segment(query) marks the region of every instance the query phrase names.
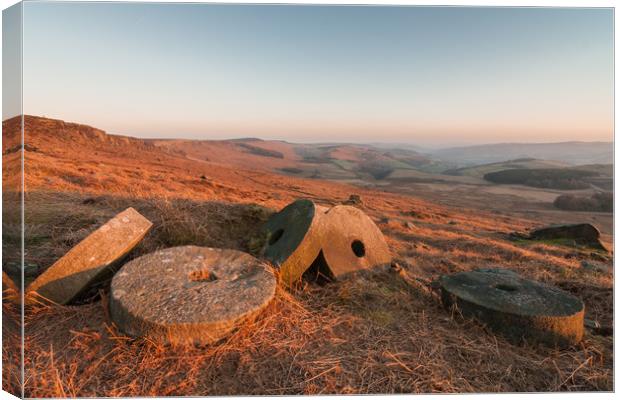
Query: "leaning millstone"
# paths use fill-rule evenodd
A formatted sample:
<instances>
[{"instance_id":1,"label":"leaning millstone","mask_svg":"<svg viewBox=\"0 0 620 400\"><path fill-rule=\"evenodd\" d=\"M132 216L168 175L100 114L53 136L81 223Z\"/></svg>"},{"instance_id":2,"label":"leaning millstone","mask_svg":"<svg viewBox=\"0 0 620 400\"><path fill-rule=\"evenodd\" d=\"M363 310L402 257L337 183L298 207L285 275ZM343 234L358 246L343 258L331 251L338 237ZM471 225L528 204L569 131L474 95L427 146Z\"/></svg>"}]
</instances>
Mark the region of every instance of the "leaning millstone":
<instances>
[{"instance_id":1,"label":"leaning millstone","mask_svg":"<svg viewBox=\"0 0 620 400\"><path fill-rule=\"evenodd\" d=\"M582 223L580 224L554 225L534 230L530 234L530 239L539 240L547 240L564 239L573 240L578 244L585 245L603 250L607 250L600 241L600 231L593 225L589 223Z\"/></svg>"},{"instance_id":2,"label":"leaning millstone","mask_svg":"<svg viewBox=\"0 0 620 400\"><path fill-rule=\"evenodd\" d=\"M28 287L26 291L29 297L34 296L35 291L40 297L59 304L67 304L89 288L105 279L109 279L121 260L135 247L151 228L152 223L132 208L128 208L114 217L79 243L32 282Z\"/></svg>"},{"instance_id":3,"label":"leaning millstone","mask_svg":"<svg viewBox=\"0 0 620 400\"><path fill-rule=\"evenodd\" d=\"M509 270L497 269L481 269L442 277L439 281L443 304L448 308L456 305L464 317L474 317L513 342L537 342L549 345L563 347L574 345L582 340L584 328L584 304L580 299L556 288L522 278L517 274Z\"/></svg>"},{"instance_id":4,"label":"leaning millstone","mask_svg":"<svg viewBox=\"0 0 620 400\"><path fill-rule=\"evenodd\" d=\"M131 336L144 336L160 342L176 344L210 344L226 336L244 321L262 311L275 296L276 279L266 265L249 254L234 250L189 246L181 246L157 251L137 258L124 265L112 280L110 302L111 317L120 329Z\"/></svg>"},{"instance_id":5,"label":"leaning millstone","mask_svg":"<svg viewBox=\"0 0 620 400\"><path fill-rule=\"evenodd\" d=\"M362 211L356 207L344 205L337 205L327 211L324 217L324 231L323 236L322 255L327 267L334 278L360 270L367 269L381 265L389 264L392 258L383 234L371 219Z\"/></svg>"},{"instance_id":6,"label":"leaning millstone","mask_svg":"<svg viewBox=\"0 0 620 400\"><path fill-rule=\"evenodd\" d=\"M280 270L280 281L287 286L291 286L300 279L303 274L311 265L320 253L322 241L322 218L326 209L307 199L301 199L290 204L270 218L263 226L260 234L265 237L265 244L260 254Z\"/></svg>"}]
</instances>

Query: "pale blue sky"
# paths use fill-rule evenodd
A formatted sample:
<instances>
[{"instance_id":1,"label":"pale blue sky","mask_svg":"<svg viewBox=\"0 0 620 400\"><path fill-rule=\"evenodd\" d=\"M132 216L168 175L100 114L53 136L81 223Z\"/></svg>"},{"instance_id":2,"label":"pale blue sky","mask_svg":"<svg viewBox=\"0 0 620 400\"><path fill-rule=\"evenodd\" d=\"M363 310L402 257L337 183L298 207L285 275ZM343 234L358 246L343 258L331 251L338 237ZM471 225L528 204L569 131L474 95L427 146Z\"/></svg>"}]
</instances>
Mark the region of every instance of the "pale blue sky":
<instances>
[{"instance_id":1,"label":"pale blue sky","mask_svg":"<svg viewBox=\"0 0 620 400\"><path fill-rule=\"evenodd\" d=\"M250 136L298 141L374 141L407 142L431 145L491 142L589 140L613 140L613 15L611 9L362 7L330 6L266 6L190 4L54 3L27 2L24 9L24 112L90 124L113 133L147 137L225 138Z\"/></svg>"}]
</instances>

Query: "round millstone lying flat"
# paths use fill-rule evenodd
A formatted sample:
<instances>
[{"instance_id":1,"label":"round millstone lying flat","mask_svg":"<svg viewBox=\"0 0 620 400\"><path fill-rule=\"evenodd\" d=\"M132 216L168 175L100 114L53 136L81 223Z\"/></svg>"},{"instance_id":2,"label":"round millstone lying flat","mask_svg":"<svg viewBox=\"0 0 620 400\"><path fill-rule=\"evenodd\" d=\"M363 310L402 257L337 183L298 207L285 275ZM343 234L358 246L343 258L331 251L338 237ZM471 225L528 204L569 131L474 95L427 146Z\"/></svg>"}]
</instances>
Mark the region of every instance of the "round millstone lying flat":
<instances>
[{"instance_id":1,"label":"round millstone lying flat","mask_svg":"<svg viewBox=\"0 0 620 400\"><path fill-rule=\"evenodd\" d=\"M566 347L580 342L583 336L584 316L584 305L581 300L561 290L533 281L522 278L513 271L501 269L481 269L442 277L439 281L444 306L449 307L455 304L465 317L474 317L514 342L538 342L553 346Z\"/></svg>"},{"instance_id":2,"label":"round millstone lying flat","mask_svg":"<svg viewBox=\"0 0 620 400\"><path fill-rule=\"evenodd\" d=\"M338 205L328 210L324 217L324 226L322 253L327 266L333 277L337 278L346 274L376 266L390 263L392 258L383 234L371 219L362 211L356 207L344 205Z\"/></svg>"},{"instance_id":3,"label":"round millstone lying flat","mask_svg":"<svg viewBox=\"0 0 620 400\"><path fill-rule=\"evenodd\" d=\"M290 204L280 211L269 218L262 228L262 234L265 238L265 245L261 254L280 270L280 281L288 286L292 286L304 273L320 253L322 242L322 217L325 213L326 208L318 205L308 199L301 199Z\"/></svg>"},{"instance_id":4,"label":"round millstone lying flat","mask_svg":"<svg viewBox=\"0 0 620 400\"><path fill-rule=\"evenodd\" d=\"M121 330L132 336L146 336L158 341L179 344L210 344L229 334L234 328L266 307L275 295L276 279L266 265L250 255L239 251L191 246L183 246L156 251L135 259L125 265L112 279L110 305L111 317Z\"/></svg>"}]
</instances>

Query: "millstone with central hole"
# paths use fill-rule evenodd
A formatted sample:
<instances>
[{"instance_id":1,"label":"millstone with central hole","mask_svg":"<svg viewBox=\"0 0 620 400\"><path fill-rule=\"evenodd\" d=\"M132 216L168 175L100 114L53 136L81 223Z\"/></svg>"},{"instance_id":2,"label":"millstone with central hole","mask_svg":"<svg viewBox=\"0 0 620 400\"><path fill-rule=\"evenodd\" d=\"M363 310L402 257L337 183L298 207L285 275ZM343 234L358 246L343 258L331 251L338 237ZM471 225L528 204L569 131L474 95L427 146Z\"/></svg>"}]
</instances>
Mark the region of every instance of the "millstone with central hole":
<instances>
[{"instance_id":1,"label":"millstone with central hole","mask_svg":"<svg viewBox=\"0 0 620 400\"><path fill-rule=\"evenodd\" d=\"M371 219L362 211L356 207L344 205L337 205L325 213L325 224L323 238L322 254L329 270L335 278L360 270L390 263L392 258L383 234Z\"/></svg>"},{"instance_id":2,"label":"millstone with central hole","mask_svg":"<svg viewBox=\"0 0 620 400\"><path fill-rule=\"evenodd\" d=\"M157 341L178 344L210 344L226 336L244 321L260 312L274 298L276 285L275 277L265 264L248 254L239 251L191 246L183 246L156 251L135 259L126 264L114 277L111 284L110 309L112 318L122 331L132 336L146 336Z\"/></svg>"},{"instance_id":3,"label":"millstone with central hole","mask_svg":"<svg viewBox=\"0 0 620 400\"><path fill-rule=\"evenodd\" d=\"M299 279L317 257L321 251L322 227L322 217L327 209L317 205L310 200L302 199L290 204L274 215L264 224L262 231L267 241L261 255L274 264L280 271L280 281L289 287Z\"/></svg>"},{"instance_id":4,"label":"millstone with central hole","mask_svg":"<svg viewBox=\"0 0 620 400\"><path fill-rule=\"evenodd\" d=\"M574 296L556 288L522 278L513 271L500 269L482 269L446 276L442 276L439 281L443 304L449 308L455 305L465 317L474 317L513 342L538 342L553 346L566 347L580 342L583 336L584 316L584 303Z\"/></svg>"}]
</instances>

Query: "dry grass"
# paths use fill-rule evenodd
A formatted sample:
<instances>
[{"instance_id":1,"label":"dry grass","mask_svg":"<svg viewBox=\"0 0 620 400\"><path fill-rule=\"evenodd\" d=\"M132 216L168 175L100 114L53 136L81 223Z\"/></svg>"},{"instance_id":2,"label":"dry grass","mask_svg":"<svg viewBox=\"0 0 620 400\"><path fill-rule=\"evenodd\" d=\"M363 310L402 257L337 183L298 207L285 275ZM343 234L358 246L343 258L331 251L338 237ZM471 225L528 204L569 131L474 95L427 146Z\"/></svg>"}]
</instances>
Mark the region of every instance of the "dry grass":
<instances>
[{"instance_id":1,"label":"dry grass","mask_svg":"<svg viewBox=\"0 0 620 400\"><path fill-rule=\"evenodd\" d=\"M403 217L393 209L367 210L377 221L386 215L392 216L380 224L403 270L387 268L364 273L352 279L322 285L306 283L292 294L279 288L275 301L262 313L219 344L198 348L171 347L122 335L108 317L106 291L81 306L30 306L26 312L26 397L140 396L258 394L404 393L590 390L612 390L613 338L588 334L581 345L563 351L532 345L512 345L480 325L444 311L434 293L424 283L444 273L500 264L565 288L584 298L589 318L608 324L612 315L611 276L578 270L578 259L562 257L573 253L569 248L517 247L486 227L493 226L489 220L456 220L450 215L408 219L416 225L412 229L394 221L393 216ZM170 199L147 200L143 196L119 197L32 192L27 195L27 219L34 241L26 258L48 265L113 214L131 205L154 222L155 227L129 257L135 257L158 248L186 244L233 248L248 251L249 239L271 211L257 205ZM9 367L2 372L8 386L17 382ZM18 312L7 303L2 310L8 318ZM6 348L2 355L6 365L14 362Z\"/></svg>"},{"instance_id":2,"label":"dry grass","mask_svg":"<svg viewBox=\"0 0 620 400\"><path fill-rule=\"evenodd\" d=\"M550 243L520 243L507 240L508 232L522 231L542 223L556 223L577 218L611 227L611 217L556 211L552 213L522 211L524 200L485 192L473 199L468 192L444 192L411 183L401 187L364 188L321 180L302 179L272 174L252 164L280 162L270 156L250 163L243 153L243 166L230 163L231 151L219 153L222 162L200 161L135 140L111 137L91 128L32 118L27 121L26 179L26 262L44 269L113 215L131 206L151 220L155 226L128 257L132 258L160 248L188 244L252 251L252 235L271 212L302 196L326 205L340 203L353 194L361 195L365 211L378 223L402 269L375 270L352 279L321 285L307 283L293 294L279 289L275 301L262 313L219 344L200 348L175 348L123 336L108 318L106 284L81 298L82 305L65 306L29 305L25 314L26 392L27 397L270 394L554 391L563 390L613 390L613 337L595 335L588 331L581 345L561 351L532 345L512 345L480 325L444 310L425 284L443 274L485 267L504 267L563 288L581 297L586 305L586 317L607 326L613 319L613 274L580 268L581 261L599 261L611 266L612 258ZM18 310L3 301L3 381L6 388L18 389ZM18 207L3 207L3 263L20 259L14 247L21 242ZM3 156L4 199L15 202L7 190L18 187L19 153ZM495 199L504 205L502 211L485 211ZM441 206L446 201L455 207Z\"/></svg>"}]
</instances>

